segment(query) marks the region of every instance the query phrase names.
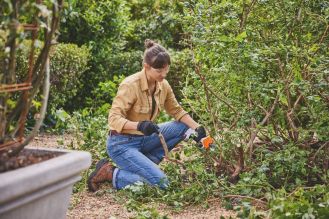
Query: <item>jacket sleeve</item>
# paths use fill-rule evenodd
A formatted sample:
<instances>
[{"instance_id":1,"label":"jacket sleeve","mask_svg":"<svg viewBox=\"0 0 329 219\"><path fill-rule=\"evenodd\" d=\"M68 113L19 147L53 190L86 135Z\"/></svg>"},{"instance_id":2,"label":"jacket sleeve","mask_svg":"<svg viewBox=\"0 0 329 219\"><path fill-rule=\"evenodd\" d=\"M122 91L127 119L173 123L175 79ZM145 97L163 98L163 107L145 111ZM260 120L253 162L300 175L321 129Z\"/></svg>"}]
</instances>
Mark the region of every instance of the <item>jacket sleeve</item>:
<instances>
[{"instance_id":1,"label":"jacket sleeve","mask_svg":"<svg viewBox=\"0 0 329 219\"><path fill-rule=\"evenodd\" d=\"M130 110L136 99L136 93L131 90L131 86L127 84L120 84L117 94L113 100L112 106L109 113L108 119L109 127L115 130L120 133L121 133L124 126L128 120L126 119L127 117L127 112Z\"/></svg>"},{"instance_id":2,"label":"jacket sleeve","mask_svg":"<svg viewBox=\"0 0 329 219\"><path fill-rule=\"evenodd\" d=\"M179 121L185 114L188 114L180 105L176 99L173 91L171 87L167 81L166 83L166 87L167 93L166 98L164 103L164 107L167 113L171 116L175 118L175 120Z\"/></svg>"}]
</instances>

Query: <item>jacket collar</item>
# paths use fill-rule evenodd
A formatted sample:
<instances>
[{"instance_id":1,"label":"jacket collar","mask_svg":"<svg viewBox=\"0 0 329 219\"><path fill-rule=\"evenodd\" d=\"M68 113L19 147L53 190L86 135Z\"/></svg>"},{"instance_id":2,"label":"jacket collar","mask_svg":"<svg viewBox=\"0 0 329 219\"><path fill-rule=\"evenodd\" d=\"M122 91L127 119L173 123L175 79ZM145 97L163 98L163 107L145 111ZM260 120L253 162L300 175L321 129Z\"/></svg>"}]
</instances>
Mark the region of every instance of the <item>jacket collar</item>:
<instances>
[{"instance_id":1,"label":"jacket collar","mask_svg":"<svg viewBox=\"0 0 329 219\"><path fill-rule=\"evenodd\" d=\"M141 82L141 87L142 91L145 91L149 89L146 75L145 68L143 68L141 72L139 74ZM162 82L155 82L157 83L156 86L156 91L155 94L156 92L157 94L158 90L162 90Z\"/></svg>"}]
</instances>

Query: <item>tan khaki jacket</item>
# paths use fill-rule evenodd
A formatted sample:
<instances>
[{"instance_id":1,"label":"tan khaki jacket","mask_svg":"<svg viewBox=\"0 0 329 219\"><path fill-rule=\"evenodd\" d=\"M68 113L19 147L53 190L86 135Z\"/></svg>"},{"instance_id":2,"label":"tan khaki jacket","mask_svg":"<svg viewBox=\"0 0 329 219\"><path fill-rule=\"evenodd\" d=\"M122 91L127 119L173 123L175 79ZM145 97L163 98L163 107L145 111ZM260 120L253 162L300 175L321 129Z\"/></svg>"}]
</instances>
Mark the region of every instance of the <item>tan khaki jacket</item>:
<instances>
[{"instance_id":1,"label":"tan khaki jacket","mask_svg":"<svg viewBox=\"0 0 329 219\"><path fill-rule=\"evenodd\" d=\"M135 134L143 135L141 132L134 130L122 130L127 120L136 122L146 120L155 121L161 110L165 109L166 112L177 120L178 120L188 113L179 105L167 80L163 80L162 82L157 82L155 94L154 95L156 103L156 107L153 115L151 119L152 103L152 98L149 94L148 89L148 84L144 68L142 71L134 74L124 79L120 85L116 96L113 101L109 114L108 121L110 130L115 130L120 133Z\"/></svg>"}]
</instances>

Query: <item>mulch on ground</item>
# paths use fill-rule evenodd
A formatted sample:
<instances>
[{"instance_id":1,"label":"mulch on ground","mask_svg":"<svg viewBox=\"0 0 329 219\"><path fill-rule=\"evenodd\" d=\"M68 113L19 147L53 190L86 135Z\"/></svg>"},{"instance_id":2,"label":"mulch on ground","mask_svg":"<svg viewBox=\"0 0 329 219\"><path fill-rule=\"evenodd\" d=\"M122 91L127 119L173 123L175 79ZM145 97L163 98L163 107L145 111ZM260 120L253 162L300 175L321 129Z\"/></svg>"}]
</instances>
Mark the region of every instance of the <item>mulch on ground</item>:
<instances>
[{"instance_id":1,"label":"mulch on ground","mask_svg":"<svg viewBox=\"0 0 329 219\"><path fill-rule=\"evenodd\" d=\"M134 218L137 214L134 212L129 212L127 208L120 202L116 196L115 192L111 189L110 185L104 185L101 190L95 193L91 193L86 190L72 195L69 209L67 213L67 218L71 219L86 218L109 218L113 219L130 218ZM205 218L213 219L222 217L227 218L236 218L236 212L226 210L222 207L219 198L209 202L210 206L208 209L201 206L189 206L178 212L174 212L170 207L164 205L160 206L156 206L156 208L160 214L169 218L186 219L200 219ZM68 146L75 142L73 137L69 135L65 135L57 136L59 135L41 134L29 145L38 147L59 148L67 149ZM149 203L154 207L156 203Z\"/></svg>"}]
</instances>

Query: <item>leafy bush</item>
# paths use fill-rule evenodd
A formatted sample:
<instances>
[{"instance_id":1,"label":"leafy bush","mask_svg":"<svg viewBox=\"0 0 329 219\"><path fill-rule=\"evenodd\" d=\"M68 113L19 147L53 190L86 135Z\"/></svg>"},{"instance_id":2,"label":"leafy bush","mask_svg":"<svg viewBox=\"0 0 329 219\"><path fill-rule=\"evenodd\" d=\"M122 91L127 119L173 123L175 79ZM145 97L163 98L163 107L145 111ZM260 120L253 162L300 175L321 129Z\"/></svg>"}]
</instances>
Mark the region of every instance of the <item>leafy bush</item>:
<instances>
[{"instance_id":1,"label":"leafy bush","mask_svg":"<svg viewBox=\"0 0 329 219\"><path fill-rule=\"evenodd\" d=\"M185 49L180 51L173 50L169 50L169 51L171 58L171 63L170 70L167 76L167 79L171 86L174 92L177 99L179 100L183 99L183 96L182 89L185 85L186 78L191 70L193 66L192 65L191 53L189 49Z\"/></svg>"},{"instance_id":2,"label":"leafy bush","mask_svg":"<svg viewBox=\"0 0 329 219\"><path fill-rule=\"evenodd\" d=\"M81 75L88 69L88 63L90 56L89 50L86 46L79 47L74 44L57 44L51 54L51 71L52 75L51 79L52 87L50 103L51 103L54 110L60 107L65 107L68 102L77 94L82 83L80 79Z\"/></svg>"},{"instance_id":3,"label":"leafy bush","mask_svg":"<svg viewBox=\"0 0 329 219\"><path fill-rule=\"evenodd\" d=\"M51 83L48 110L53 112L57 109L65 106L77 93L81 84L80 77L88 68L88 62L90 55L89 50L86 46L79 47L73 44L58 44L53 46L50 52L50 61L51 59L50 72L51 76L50 81ZM25 41L23 45L20 48L17 59L17 66L18 74L21 78L26 76L28 69L28 58L29 46L32 41Z\"/></svg>"},{"instance_id":4,"label":"leafy bush","mask_svg":"<svg viewBox=\"0 0 329 219\"><path fill-rule=\"evenodd\" d=\"M148 38L157 40L166 47L170 47L175 49L180 48L179 42L181 38L182 28L180 22L177 18L182 11L182 5L177 1L151 1L147 0L139 1L105 0L92 0L88 1L71 1L65 11L63 21L61 25L61 31L60 42L75 43L79 45L87 45L91 48L92 58L90 62L90 68L81 78L83 84L79 92L71 103L68 109L72 111L86 107L90 107L91 101L99 83L112 80L114 75L129 75L139 71L142 67L142 58L144 47L144 40ZM94 103L92 104L101 105L101 103Z\"/></svg>"},{"instance_id":5,"label":"leafy bush","mask_svg":"<svg viewBox=\"0 0 329 219\"><path fill-rule=\"evenodd\" d=\"M288 193L283 189L280 190L272 195L271 194L270 207L271 217L276 218L315 218L324 219L329 217L329 190L328 186L315 186L317 187L307 188L299 187L295 189L292 193Z\"/></svg>"},{"instance_id":6,"label":"leafy bush","mask_svg":"<svg viewBox=\"0 0 329 219\"><path fill-rule=\"evenodd\" d=\"M125 77L122 75L118 75L120 76L115 75L112 80L110 80L103 82L98 83L98 87L93 90L93 98L88 98L88 105L92 107L91 108L99 110L102 108L104 109L104 114L108 113L109 107L108 107L112 100L115 96L117 92L118 85L122 82Z\"/></svg>"},{"instance_id":7,"label":"leafy bush","mask_svg":"<svg viewBox=\"0 0 329 219\"><path fill-rule=\"evenodd\" d=\"M185 2L184 14L182 16L183 30L188 36L184 42L191 50L193 71L189 72L183 92L185 97L184 102L199 117L199 121L205 125L215 138L218 146L212 159L221 166L217 171L226 175L230 181L237 184L233 186L231 192L263 199L265 193L280 187L290 192L297 187L328 183L327 175L328 165L322 165L328 162L328 133L328 91L328 71L323 67L327 64L328 42L327 32L328 4L321 1L307 1L299 2L286 0L282 2L272 1L225 1L219 2L207 1L197 2L193 1ZM317 142L319 146L315 147L313 142Z\"/></svg>"}]
</instances>

